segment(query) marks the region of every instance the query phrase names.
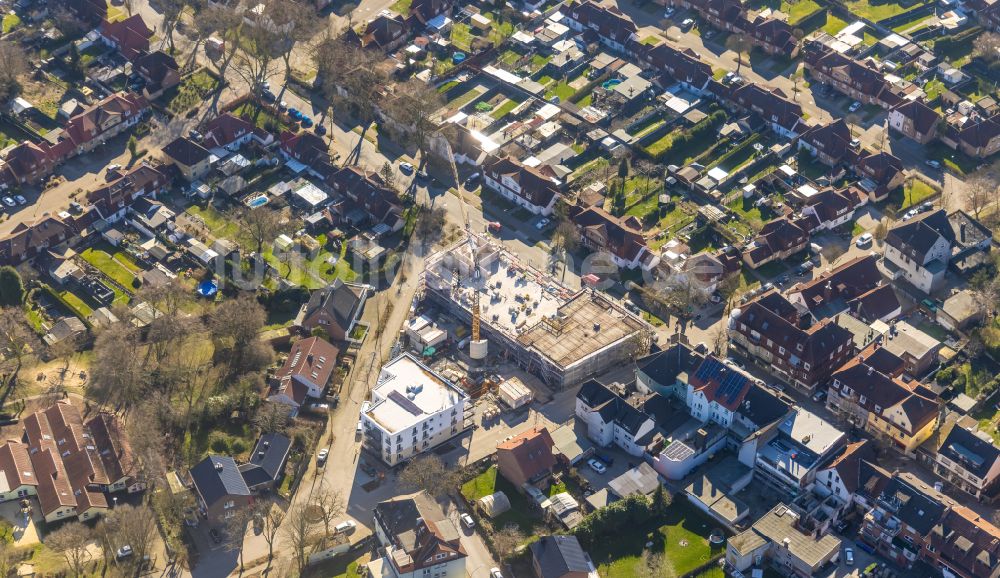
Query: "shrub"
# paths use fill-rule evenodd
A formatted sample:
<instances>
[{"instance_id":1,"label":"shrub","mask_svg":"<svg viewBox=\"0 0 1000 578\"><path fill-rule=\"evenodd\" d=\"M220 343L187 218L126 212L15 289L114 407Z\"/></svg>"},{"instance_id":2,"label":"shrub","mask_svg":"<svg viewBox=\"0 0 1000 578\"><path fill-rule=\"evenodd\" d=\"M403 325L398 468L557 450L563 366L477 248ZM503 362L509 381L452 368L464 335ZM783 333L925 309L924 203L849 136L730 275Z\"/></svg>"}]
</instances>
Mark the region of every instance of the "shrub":
<instances>
[{"instance_id":1,"label":"shrub","mask_svg":"<svg viewBox=\"0 0 1000 578\"><path fill-rule=\"evenodd\" d=\"M590 514L574 529L574 533L586 549L591 547L596 540L604 536L611 536L628 526L641 525L650 519L653 514L649 498L640 494L634 494Z\"/></svg>"}]
</instances>

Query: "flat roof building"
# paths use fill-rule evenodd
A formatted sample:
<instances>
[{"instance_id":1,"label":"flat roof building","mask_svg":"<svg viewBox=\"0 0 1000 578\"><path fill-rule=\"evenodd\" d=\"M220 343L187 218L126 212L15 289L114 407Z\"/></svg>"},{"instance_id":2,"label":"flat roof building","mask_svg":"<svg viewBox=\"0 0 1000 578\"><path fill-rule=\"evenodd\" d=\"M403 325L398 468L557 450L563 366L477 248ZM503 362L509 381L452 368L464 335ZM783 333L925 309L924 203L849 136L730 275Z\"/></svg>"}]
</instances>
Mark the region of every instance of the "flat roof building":
<instances>
[{"instance_id":1,"label":"flat roof building","mask_svg":"<svg viewBox=\"0 0 1000 578\"><path fill-rule=\"evenodd\" d=\"M372 391L372 404L361 416L366 445L370 450L379 454L385 462L391 466L440 444L464 430L465 404L469 397L459 388L420 362L408 353L403 353L382 367L376 386Z\"/></svg>"},{"instance_id":2,"label":"flat roof building","mask_svg":"<svg viewBox=\"0 0 1000 578\"><path fill-rule=\"evenodd\" d=\"M471 309L476 292L480 292L481 330L491 347L504 349L518 365L537 375L549 385L560 387L575 385L615 364L641 355L648 351L652 335L651 326L602 293L589 289L573 292L551 277L519 261L516 256L485 237L472 235L429 257L423 275L425 298L442 307L466 323L471 323Z\"/></svg>"}]
</instances>

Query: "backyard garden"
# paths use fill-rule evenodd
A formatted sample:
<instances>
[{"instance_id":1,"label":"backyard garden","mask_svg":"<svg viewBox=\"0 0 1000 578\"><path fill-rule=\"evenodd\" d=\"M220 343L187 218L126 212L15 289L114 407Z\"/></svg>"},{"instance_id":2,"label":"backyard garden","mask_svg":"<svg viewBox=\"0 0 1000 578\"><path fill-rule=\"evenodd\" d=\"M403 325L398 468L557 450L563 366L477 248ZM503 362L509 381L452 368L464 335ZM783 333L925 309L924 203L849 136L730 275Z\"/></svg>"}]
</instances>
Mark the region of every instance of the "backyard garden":
<instances>
[{"instance_id":1,"label":"backyard garden","mask_svg":"<svg viewBox=\"0 0 1000 578\"><path fill-rule=\"evenodd\" d=\"M206 69L202 68L184 77L179 85L167 91L159 99L170 112L176 115L183 114L205 101L217 87L217 78Z\"/></svg>"}]
</instances>

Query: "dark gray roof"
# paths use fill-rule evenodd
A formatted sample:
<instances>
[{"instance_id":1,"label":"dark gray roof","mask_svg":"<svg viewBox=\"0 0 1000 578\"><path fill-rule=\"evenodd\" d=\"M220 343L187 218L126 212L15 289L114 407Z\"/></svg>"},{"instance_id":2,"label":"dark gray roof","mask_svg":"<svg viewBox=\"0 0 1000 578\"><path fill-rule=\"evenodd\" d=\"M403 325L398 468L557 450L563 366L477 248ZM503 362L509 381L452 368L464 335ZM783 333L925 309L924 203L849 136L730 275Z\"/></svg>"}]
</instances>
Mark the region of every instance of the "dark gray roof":
<instances>
[{"instance_id":1,"label":"dark gray roof","mask_svg":"<svg viewBox=\"0 0 1000 578\"><path fill-rule=\"evenodd\" d=\"M306 310L311 314L319 309L323 309L332 315L342 329L347 330L358 306L361 301L361 297L356 290L338 278L332 283L324 288L314 292L311 296Z\"/></svg>"},{"instance_id":2,"label":"dark gray roof","mask_svg":"<svg viewBox=\"0 0 1000 578\"><path fill-rule=\"evenodd\" d=\"M679 343L671 345L668 349L649 355L638 360L638 369L657 384L666 386L673 385L680 373L687 372L697 365L698 359L690 347L684 344Z\"/></svg>"},{"instance_id":3,"label":"dark gray roof","mask_svg":"<svg viewBox=\"0 0 1000 578\"><path fill-rule=\"evenodd\" d=\"M737 410L740 414L760 428L770 424L780 419L789 412L790 406L765 388L755 384L751 384Z\"/></svg>"},{"instance_id":4,"label":"dark gray roof","mask_svg":"<svg viewBox=\"0 0 1000 578\"><path fill-rule=\"evenodd\" d=\"M886 242L908 256L921 262L940 237L946 239L950 244L954 244L954 233L944 210L939 210L920 215L893 228L888 233Z\"/></svg>"},{"instance_id":5,"label":"dark gray roof","mask_svg":"<svg viewBox=\"0 0 1000 578\"><path fill-rule=\"evenodd\" d=\"M923 493L899 477L893 477L885 487L878 500L884 504L891 510L895 510L895 515L899 520L913 528L921 535L926 535L941 518L947 508L944 504Z\"/></svg>"},{"instance_id":6,"label":"dark gray roof","mask_svg":"<svg viewBox=\"0 0 1000 578\"><path fill-rule=\"evenodd\" d=\"M195 487L202 498L209 507L228 496L250 496L250 491L232 457L226 456L209 456L194 466L190 471L191 477Z\"/></svg>"},{"instance_id":7,"label":"dark gray roof","mask_svg":"<svg viewBox=\"0 0 1000 578\"><path fill-rule=\"evenodd\" d=\"M188 166L192 166L208 158L210 155L209 151L197 143L185 137L179 137L162 148L162 152L178 163Z\"/></svg>"},{"instance_id":8,"label":"dark gray roof","mask_svg":"<svg viewBox=\"0 0 1000 578\"><path fill-rule=\"evenodd\" d=\"M983 479L1000 457L1000 449L993 444L976 436L973 432L961 427L954 426L940 448L939 453L960 464L965 470Z\"/></svg>"},{"instance_id":9,"label":"dark gray roof","mask_svg":"<svg viewBox=\"0 0 1000 578\"><path fill-rule=\"evenodd\" d=\"M560 578L570 572L580 572L589 573L589 565L587 557L575 536L555 535L557 536L543 536L531 544L530 548L541 574L539 578Z\"/></svg>"},{"instance_id":10,"label":"dark gray roof","mask_svg":"<svg viewBox=\"0 0 1000 578\"><path fill-rule=\"evenodd\" d=\"M602 416L604 423L618 423L621 428L634 436L641 426L650 417L610 390L598 381L592 379L585 383L576 396Z\"/></svg>"},{"instance_id":11,"label":"dark gray roof","mask_svg":"<svg viewBox=\"0 0 1000 578\"><path fill-rule=\"evenodd\" d=\"M601 383L594 379L590 379L583 384L576 397L592 408L602 405L617 396Z\"/></svg>"},{"instance_id":12,"label":"dark gray roof","mask_svg":"<svg viewBox=\"0 0 1000 578\"><path fill-rule=\"evenodd\" d=\"M249 487L253 487L258 485L275 481L280 477L291 446L290 438L278 433L267 433L260 437L248 463L240 465L240 471Z\"/></svg>"}]
</instances>

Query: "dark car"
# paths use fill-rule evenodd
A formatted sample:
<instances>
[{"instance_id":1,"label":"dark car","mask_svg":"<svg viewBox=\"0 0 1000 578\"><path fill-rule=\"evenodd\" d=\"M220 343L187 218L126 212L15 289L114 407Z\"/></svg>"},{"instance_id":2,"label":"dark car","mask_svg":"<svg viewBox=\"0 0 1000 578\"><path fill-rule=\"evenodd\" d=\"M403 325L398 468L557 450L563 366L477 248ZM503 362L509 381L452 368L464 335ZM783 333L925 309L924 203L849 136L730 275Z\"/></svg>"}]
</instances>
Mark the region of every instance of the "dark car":
<instances>
[{"instance_id":1,"label":"dark car","mask_svg":"<svg viewBox=\"0 0 1000 578\"><path fill-rule=\"evenodd\" d=\"M315 133L321 136L326 135L327 131L327 129L324 125L320 124L317 124L314 129Z\"/></svg>"},{"instance_id":2,"label":"dark car","mask_svg":"<svg viewBox=\"0 0 1000 578\"><path fill-rule=\"evenodd\" d=\"M222 537L219 531L213 528L209 532L211 538L215 544L220 544L222 541Z\"/></svg>"}]
</instances>

